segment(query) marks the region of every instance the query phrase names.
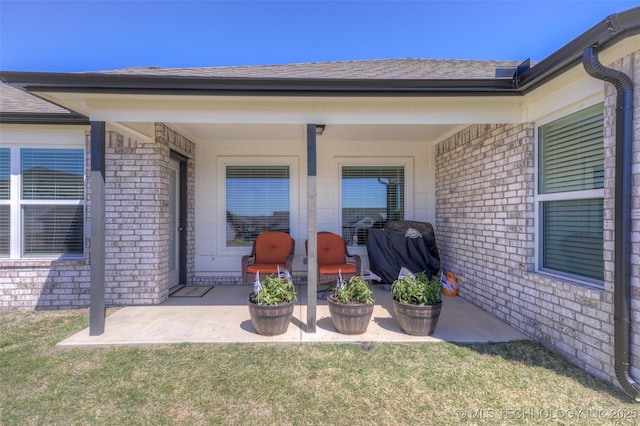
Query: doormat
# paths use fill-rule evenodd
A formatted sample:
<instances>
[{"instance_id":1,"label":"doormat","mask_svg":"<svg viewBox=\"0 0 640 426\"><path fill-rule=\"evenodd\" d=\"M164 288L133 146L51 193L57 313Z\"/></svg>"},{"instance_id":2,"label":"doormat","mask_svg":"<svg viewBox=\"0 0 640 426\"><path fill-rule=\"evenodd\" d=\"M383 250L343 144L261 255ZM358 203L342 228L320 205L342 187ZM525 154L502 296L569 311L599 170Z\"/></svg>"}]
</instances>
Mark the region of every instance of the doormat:
<instances>
[{"instance_id":1,"label":"doormat","mask_svg":"<svg viewBox=\"0 0 640 426\"><path fill-rule=\"evenodd\" d=\"M170 294L170 297L201 297L211 290L215 286L184 286Z\"/></svg>"}]
</instances>

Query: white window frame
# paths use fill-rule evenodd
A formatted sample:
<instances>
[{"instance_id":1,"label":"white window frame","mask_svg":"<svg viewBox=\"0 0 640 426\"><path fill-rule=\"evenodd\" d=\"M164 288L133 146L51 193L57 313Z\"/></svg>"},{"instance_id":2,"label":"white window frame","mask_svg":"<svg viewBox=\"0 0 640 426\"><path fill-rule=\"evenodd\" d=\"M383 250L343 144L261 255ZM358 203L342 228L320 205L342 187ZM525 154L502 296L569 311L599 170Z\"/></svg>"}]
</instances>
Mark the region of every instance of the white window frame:
<instances>
[{"instance_id":1,"label":"white window frame","mask_svg":"<svg viewBox=\"0 0 640 426\"><path fill-rule=\"evenodd\" d=\"M604 200L605 193L604 188L579 191L564 192L545 194L539 194L539 181L540 177L539 172L539 130L542 126L562 118L589 108L605 101L600 98L591 102L581 104L546 117L542 120L536 122L535 129L534 176L534 184L535 188L534 197L534 215L536 223L534 235L534 253L535 259L534 268L535 272L578 284L599 288L603 288L604 281L544 268L542 263L543 253L542 246L543 224L541 207L544 202L553 201L567 201L600 198Z\"/></svg>"},{"instance_id":2,"label":"white window frame","mask_svg":"<svg viewBox=\"0 0 640 426\"><path fill-rule=\"evenodd\" d=\"M334 181L334 193L337 194L337 200L333 215L333 222L335 226L331 231L342 236L342 171L343 167L359 166L376 167L404 167L405 189L404 198L404 216L405 220L412 220L414 208L414 186L413 157L334 157L334 174L336 177ZM349 246L350 253L365 256L367 255L366 246Z\"/></svg>"},{"instance_id":3,"label":"white window frame","mask_svg":"<svg viewBox=\"0 0 640 426\"><path fill-rule=\"evenodd\" d=\"M0 204L10 205L10 222L9 226L10 248L9 257L0 257L0 259L25 259L29 260L40 259L82 259L86 257L86 239L87 229L86 206L87 184L86 147L71 144L67 145L16 144L6 146L10 151L10 193L9 200L0 200ZM83 149L83 169L84 191L82 200L22 200L21 191L22 184L21 165L21 150L26 148L47 150L58 149ZM83 206L83 219L82 254L40 255L24 255L23 214L23 207L28 205Z\"/></svg>"},{"instance_id":4,"label":"white window frame","mask_svg":"<svg viewBox=\"0 0 640 426\"><path fill-rule=\"evenodd\" d=\"M298 157L290 156L265 157L249 156L219 156L217 159L217 205L221 207L218 210L218 235L217 242L218 252L222 254L233 255L248 254L252 247L232 247L226 245L226 227L227 223L226 212L226 166L289 166L290 194L290 231L291 235L295 240L295 230L299 221L298 212L299 208L298 199L299 186Z\"/></svg>"}]
</instances>

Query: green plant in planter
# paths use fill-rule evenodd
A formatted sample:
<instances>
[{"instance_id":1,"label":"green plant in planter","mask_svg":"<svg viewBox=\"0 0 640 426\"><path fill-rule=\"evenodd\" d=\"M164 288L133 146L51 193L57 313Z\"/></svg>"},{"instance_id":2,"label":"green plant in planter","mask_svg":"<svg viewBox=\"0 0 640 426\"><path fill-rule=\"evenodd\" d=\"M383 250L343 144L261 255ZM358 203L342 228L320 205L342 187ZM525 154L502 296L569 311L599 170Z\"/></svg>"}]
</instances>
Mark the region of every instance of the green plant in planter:
<instances>
[{"instance_id":1,"label":"green plant in planter","mask_svg":"<svg viewBox=\"0 0 640 426\"><path fill-rule=\"evenodd\" d=\"M340 284L334 289L333 293L328 299L328 305L332 321L337 331L341 333L350 335L361 334L365 332L371 319L374 308L374 302L373 293L366 281L362 276L352 276L347 283Z\"/></svg>"},{"instance_id":2,"label":"green plant in planter","mask_svg":"<svg viewBox=\"0 0 640 426\"><path fill-rule=\"evenodd\" d=\"M418 272L415 276L407 275L393 282L391 288L392 295L395 300L400 303L419 306L435 305L441 302L442 288L441 278L435 275L430 278L423 272Z\"/></svg>"},{"instance_id":3,"label":"green plant in planter","mask_svg":"<svg viewBox=\"0 0 640 426\"><path fill-rule=\"evenodd\" d=\"M331 296L334 301L346 304L352 303L373 304L374 302L373 293L368 284L362 276L352 276L347 283L342 286L338 285L334 290Z\"/></svg>"},{"instance_id":4,"label":"green plant in planter","mask_svg":"<svg viewBox=\"0 0 640 426\"><path fill-rule=\"evenodd\" d=\"M290 278L269 276L261 280L261 288L257 291L252 292L249 298L249 302L265 306L271 306L296 301L297 297L294 284Z\"/></svg>"}]
</instances>

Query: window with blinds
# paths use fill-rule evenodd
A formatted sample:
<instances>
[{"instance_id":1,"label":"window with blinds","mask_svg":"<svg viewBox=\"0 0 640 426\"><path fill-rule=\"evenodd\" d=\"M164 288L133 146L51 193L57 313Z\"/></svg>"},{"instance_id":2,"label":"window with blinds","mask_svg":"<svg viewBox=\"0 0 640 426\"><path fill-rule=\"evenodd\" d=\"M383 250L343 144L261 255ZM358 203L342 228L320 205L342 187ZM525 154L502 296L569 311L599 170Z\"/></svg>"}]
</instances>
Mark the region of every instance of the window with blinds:
<instances>
[{"instance_id":1,"label":"window with blinds","mask_svg":"<svg viewBox=\"0 0 640 426\"><path fill-rule=\"evenodd\" d=\"M275 231L290 232L290 166L272 165L257 166L235 165L226 165L226 188L227 246L251 246L258 235L265 231Z\"/></svg>"},{"instance_id":2,"label":"window with blinds","mask_svg":"<svg viewBox=\"0 0 640 426\"><path fill-rule=\"evenodd\" d=\"M341 179L342 235L346 242L351 245L365 245L368 228L382 228L387 221L396 220L404 220L405 200L405 172L403 166L343 166Z\"/></svg>"},{"instance_id":3,"label":"window with blinds","mask_svg":"<svg viewBox=\"0 0 640 426\"><path fill-rule=\"evenodd\" d=\"M604 184L603 114L603 106L600 104L540 127L539 132L540 177L539 184L539 193L543 194L603 188Z\"/></svg>"},{"instance_id":4,"label":"window with blinds","mask_svg":"<svg viewBox=\"0 0 640 426\"><path fill-rule=\"evenodd\" d=\"M0 148L0 257L8 257L10 253L10 241L9 237L10 229L10 152L9 148Z\"/></svg>"},{"instance_id":5,"label":"window with blinds","mask_svg":"<svg viewBox=\"0 0 640 426\"><path fill-rule=\"evenodd\" d=\"M84 152L80 149L22 149L21 156L22 200L82 200L84 196Z\"/></svg>"},{"instance_id":6,"label":"window with blinds","mask_svg":"<svg viewBox=\"0 0 640 426\"><path fill-rule=\"evenodd\" d=\"M603 244L603 223L604 152L603 135L603 104L599 104L539 127L539 172L538 193L540 221L540 260L542 269L553 271L572 276L586 278L600 282L604 279Z\"/></svg>"},{"instance_id":7,"label":"window with blinds","mask_svg":"<svg viewBox=\"0 0 640 426\"><path fill-rule=\"evenodd\" d=\"M83 255L84 219L84 149L57 149L23 148L20 152L20 177L21 185L20 198L22 217L22 254L29 257L46 256Z\"/></svg>"},{"instance_id":8,"label":"window with blinds","mask_svg":"<svg viewBox=\"0 0 640 426\"><path fill-rule=\"evenodd\" d=\"M571 274L584 276L596 280L603 280L603 199L589 199L584 200L550 201L543 203L542 223L544 247L542 260L545 268Z\"/></svg>"}]
</instances>

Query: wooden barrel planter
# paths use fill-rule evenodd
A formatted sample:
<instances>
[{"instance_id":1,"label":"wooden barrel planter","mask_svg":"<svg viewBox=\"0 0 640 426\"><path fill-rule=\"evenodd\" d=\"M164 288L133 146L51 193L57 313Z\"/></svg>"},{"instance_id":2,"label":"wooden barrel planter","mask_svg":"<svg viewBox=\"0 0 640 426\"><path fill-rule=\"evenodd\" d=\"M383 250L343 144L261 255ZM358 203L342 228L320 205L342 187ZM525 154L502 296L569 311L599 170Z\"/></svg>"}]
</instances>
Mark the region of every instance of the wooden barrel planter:
<instances>
[{"instance_id":1,"label":"wooden barrel planter","mask_svg":"<svg viewBox=\"0 0 640 426\"><path fill-rule=\"evenodd\" d=\"M393 303L395 316L399 323L401 328L406 334L420 336L429 336L433 334L439 318L442 304L442 302L432 305L428 305L422 306L398 303L394 298Z\"/></svg>"},{"instance_id":2,"label":"wooden barrel planter","mask_svg":"<svg viewBox=\"0 0 640 426\"><path fill-rule=\"evenodd\" d=\"M327 299L332 321L337 331L341 333L350 335L361 334L366 331L371 319L374 307L374 303L357 303L345 304L332 300L332 296Z\"/></svg>"},{"instance_id":3,"label":"wooden barrel planter","mask_svg":"<svg viewBox=\"0 0 640 426\"><path fill-rule=\"evenodd\" d=\"M253 326L258 334L268 336L272 336L282 334L286 332L291 321L296 301L275 305L261 305L248 301L249 310Z\"/></svg>"}]
</instances>

